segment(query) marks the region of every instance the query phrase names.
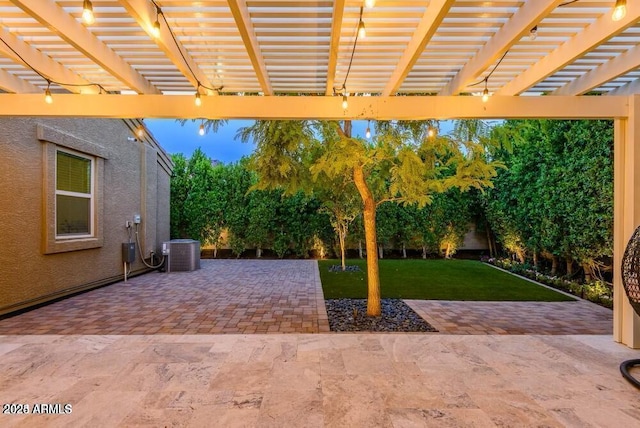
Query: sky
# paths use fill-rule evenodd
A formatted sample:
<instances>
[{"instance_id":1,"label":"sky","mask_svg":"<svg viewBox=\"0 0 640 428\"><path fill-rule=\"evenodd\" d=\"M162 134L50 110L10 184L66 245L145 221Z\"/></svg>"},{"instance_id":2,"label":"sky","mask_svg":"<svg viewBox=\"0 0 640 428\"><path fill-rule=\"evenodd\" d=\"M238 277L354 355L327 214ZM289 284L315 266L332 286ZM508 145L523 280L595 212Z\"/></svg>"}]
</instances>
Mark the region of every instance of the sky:
<instances>
[{"instance_id":1,"label":"sky","mask_svg":"<svg viewBox=\"0 0 640 428\"><path fill-rule=\"evenodd\" d=\"M244 143L234 138L238 129L252 124L253 120L231 120L220 128L217 133L210 132L201 137L198 132L201 121L194 122L189 121L182 125L174 119L145 119L144 123L163 148L170 154L181 153L188 157L199 147L211 159L227 163L236 162L243 156L251 155L255 147L255 143ZM353 121L353 135L364 138L367 125L367 121Z\"/></svg>"}]
</instances>

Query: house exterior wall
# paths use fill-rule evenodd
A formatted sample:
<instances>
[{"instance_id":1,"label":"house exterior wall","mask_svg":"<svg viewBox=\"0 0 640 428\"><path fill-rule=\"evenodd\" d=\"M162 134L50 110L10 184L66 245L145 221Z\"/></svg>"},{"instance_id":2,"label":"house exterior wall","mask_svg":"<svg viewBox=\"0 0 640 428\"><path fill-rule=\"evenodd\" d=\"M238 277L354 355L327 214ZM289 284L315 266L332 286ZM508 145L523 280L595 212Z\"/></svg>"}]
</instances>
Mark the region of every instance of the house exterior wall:
<instances>
[{"instance_id":1,"label":"house exterior wall","mask_svg":"<svg viewBox=\"0 0 640 428\"><path fill-rule=\"evenodd\" d=\"M111 119L75 119L0 118L0 240L0 315L72 293L122 279L123 275L122 244L130 239L124 222L132 221L135 214L143 216L138 235L146 258L152 250L159 254L162 242L169 240L169 182L171 171L171 160L150 135L145 136L142 141L132 141L136 122ZM52 185L55 192L55 147L59 147L95 156L96 211L93 216L96 228L93 238L61 242L55 238L55 197L52 193ZM136 249L136 260L132 265L132 275L147 270L140 260L140 250Z\"/></svg>"}]
</instances>

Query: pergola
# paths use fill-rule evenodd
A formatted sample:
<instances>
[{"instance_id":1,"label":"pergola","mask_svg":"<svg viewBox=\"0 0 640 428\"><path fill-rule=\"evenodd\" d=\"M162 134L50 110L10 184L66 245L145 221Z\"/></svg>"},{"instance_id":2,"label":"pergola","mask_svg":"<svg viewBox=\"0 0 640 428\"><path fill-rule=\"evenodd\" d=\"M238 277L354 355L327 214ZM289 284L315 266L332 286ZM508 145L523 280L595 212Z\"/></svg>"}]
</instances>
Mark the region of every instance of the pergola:
<instances>
[{"instance_id":1,"label":"pergola","mask_svg":"<svg viewBox=\"0 0 640 428\"><path fill-rule=\"evenodd\" d=\"M126 118L387 119L519 118L606 118L615 120L614 295L614 340L640 348L640 320L628 303L621 284L620 261L626 242L640 222L640 37L640 1L500 0L491 1L457 0L298 1L288 0L92 0L0 0L0 115ZM614 5L626 2L626 14L614 21ZM83 21L83 8L91 7L96 22ZM356 36L361 25L366 28L366 37ZM52 101L45 103L45 93L51 92ZM485 103L481 96L486 91L490 97ZM348 107L341 105L347 95ZM197 93L202 105L195 103Z\"/></svg>"}]
</instances>

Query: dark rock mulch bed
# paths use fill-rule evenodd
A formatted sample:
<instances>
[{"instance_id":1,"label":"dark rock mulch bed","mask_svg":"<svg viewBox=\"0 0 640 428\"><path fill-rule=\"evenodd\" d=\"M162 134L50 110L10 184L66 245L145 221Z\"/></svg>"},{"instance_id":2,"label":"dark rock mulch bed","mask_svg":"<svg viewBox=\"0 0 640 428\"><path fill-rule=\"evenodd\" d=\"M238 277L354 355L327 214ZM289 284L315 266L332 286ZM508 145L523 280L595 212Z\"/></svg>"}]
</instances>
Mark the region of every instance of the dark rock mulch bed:
<instances>
[{"instance_id":1,"label":"dark rock mulch bed","mask_svg":"<svg viewBox=\"0 0 640 428\"><path fill-rule=\"evenodd\" d=\"M366 299L327 299L325 302L331 331L343 332L350 331L389 332L437 332L437 330L414 312L406 303L398 299L381 299L382 315L379 317L369 317L366 313Z\"/></svg>"},{"instance_id":2,"label":"dark rock mulch bed","mask_svg":"<svg viewBox=\"0 0 640 428\"><path fill-rule=\"evenodd\" d=\"M361 271L360 267L356 265L346 265L344 271L342 270L342 266L340 265L332 265L328 270L329 272L357 272Z\"/></svg>"}]
</instances>

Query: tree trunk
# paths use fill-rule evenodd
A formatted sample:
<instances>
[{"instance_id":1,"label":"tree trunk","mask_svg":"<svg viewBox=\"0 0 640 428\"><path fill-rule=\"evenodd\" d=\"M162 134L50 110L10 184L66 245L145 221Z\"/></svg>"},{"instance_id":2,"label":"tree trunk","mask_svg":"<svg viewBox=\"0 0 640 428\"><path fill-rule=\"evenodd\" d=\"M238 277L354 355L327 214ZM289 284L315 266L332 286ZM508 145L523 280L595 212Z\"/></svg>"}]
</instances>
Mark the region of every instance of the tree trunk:
<instances>
[{"instance_id":1,"label":"tree trunk","mask_svg":"<svg viewBox=\"0 0 640 428\"><path fill-rule=\"evenodd\" d=\"M552 262L551 275L554 276L557 274L558 264L558 257L554 255L552 257Z\"/></svg>"},{"instance_id":2,"label":"tree trunk","mask_svg":"<svg viewBox=\"0 0 640 428\"><path fill-rule=\"evenodd\" d=\"M379 270L376 246L377 242L376 223L376 206L373 195L366 182L363 169L360 165L354 167L354 182L363 202L364 207L363 212L367 266L368 286L367 309L367 315L372 316L380 316L381 312L380 289Z\"/></svg>"},{"instance_id":3,"label":"tree trunk","mask_svg":"<svg viewBox=\"0 0 640 428\"><path fill-rule=\"evenodd\" d=\"M217 245L214 245L213 253L213 257L216 258L217 258Z\"/></svg>"},{"instance_id":4,"label":"tree trunk","mask_svg":"<svg viewBox=\"0 0 640 428\"><path fill-rule=\"evenodd\" d=\"M585 280L586 284L592 281L594 276L593 273L593 269L590 263L583 263L582 265L584 272Z\"/></svg>"},{"instance_id":5,"label":"tree trunk","mask_svg":"<svg viewBox=\"0 0 640 428\"><path fill-rule=\"evenodd\" d=\"M495 253L491 237L491 234L488 223L487 225L486 223L485 228L487 237L487 241L489 248L489 255L492 259L494 257Z\"/></svg>"},{"instance_id":6,"label":"tree trunk","mask_svg":"<svg viewBox=\"0 0 640 428\"><path fill-rule=\"evenodd\" d=\"M534 270L538 271L539 257L537 251L534 251L533 254L533 260Z\"/></svg>"},{"instance_id":7,"label":"tree trunk","mask_svg":"<svg viewBox=\"0 0 640 428\"><path fill-rule=\"evenodd\" d=\"M259 247L257 247L256 250L256 258L261 258L262 252L261 248Z\"/></svg>"},{"instance_id":8,"label":"tree trunk","mask_svg":"<svg viewBox=\"0 0 640 428\"><path fill-rule=\"evenodd\" d=\"M339 228L339 241L341 253L341 263L342 271L346 271L346 247L345 249L346 228L340 227Z\"/></svg>"},{"instance_id":9,"label":"tree trunk","mask_svg":"<svg viewBox=\"0 0 640 428\"><path fill-rule=\"evenodd\" d=\"M378 257L381 259L383 259L384 253L384 248L382 244L378 244Z\"/></svg>"},{"instance_id":10,"label":"tree trunk","mask_svg":"<svg viewBox=\"0 0 640 428\"><path fill-rule=\"evenodd\" d=\"M574 271L574 263L572 258L571 257L567 257L566 260L566 270L567 276L571 277L573 275Z\"/></svg>"},{"instance_id":11,"label":"tree trunk","mask_svg":"<svg viewBox=\"0 0 640 428\"><path fill-rule=\"evenodd\" d=\"M359 247L358 249L359 253L359 257L360 259L364 258L363 253L362 244L362 240L360 240L358 241Z\"/></svg>"},{"instance_id":12,"label":"tree trunk","mask_svg":"<svg viewBox=\"0 0 640 428\"><path fill-rule=\"evenodd\" d=\"M407 258L406 247L404 243L402 245L402 258L405 259Z\"/></svg>"},{"instance_id":13,"label":"tree trunk","mask_svg":"<svg viewBox=\"0 0 640 428\"><path fill-rule=\"evenodd\" d=\"M423 245L422 248L422 258L425 259L427 258L427 249L426 245Z\"/></svg>"}]
</instances>

